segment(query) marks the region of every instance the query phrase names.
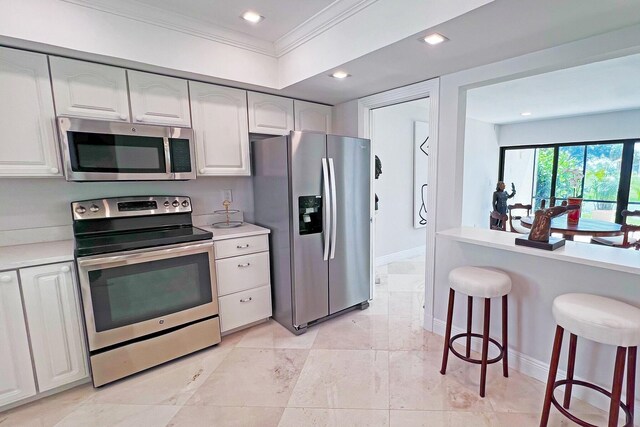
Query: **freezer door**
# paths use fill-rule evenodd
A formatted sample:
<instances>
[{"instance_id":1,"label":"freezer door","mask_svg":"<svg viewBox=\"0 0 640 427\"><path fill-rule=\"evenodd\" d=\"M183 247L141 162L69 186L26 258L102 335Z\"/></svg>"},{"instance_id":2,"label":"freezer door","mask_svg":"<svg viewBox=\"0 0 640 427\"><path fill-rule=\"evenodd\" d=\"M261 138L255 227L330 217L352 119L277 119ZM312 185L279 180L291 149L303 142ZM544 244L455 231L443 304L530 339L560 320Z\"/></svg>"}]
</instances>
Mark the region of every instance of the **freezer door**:
<instances>
[{"instance_id":1,"label":"freezer door","mask_svg":"<svg viewBox=\"0 0 640 427\"><path fill-rule=\"evenodd\" d=\"M329 310L331 314L365 301L369 300L370 284L370 177L371 148L369 140L329 135L327 135L327 154L329 159L333 206L332 210L336 213L332 218L331 225L332 229L331 254L329 262Z\"/></svg>"},{"instance_id":2,"label":"freezer door","mask_svg":"<svg viewBox=\"0 0 640 427\"><path fill-rule=\"evenodd\" d=\"M294 322L294 326L302 326L312 321L327 316L329 311L328 300L328 261L324 260L324 244L328 234L326 207L326 190L323 186L323 161L326 157L326 135L317 133L291 132L289 145L291 188L293 223L292 235Z\"/></svg>"}]
</instances>

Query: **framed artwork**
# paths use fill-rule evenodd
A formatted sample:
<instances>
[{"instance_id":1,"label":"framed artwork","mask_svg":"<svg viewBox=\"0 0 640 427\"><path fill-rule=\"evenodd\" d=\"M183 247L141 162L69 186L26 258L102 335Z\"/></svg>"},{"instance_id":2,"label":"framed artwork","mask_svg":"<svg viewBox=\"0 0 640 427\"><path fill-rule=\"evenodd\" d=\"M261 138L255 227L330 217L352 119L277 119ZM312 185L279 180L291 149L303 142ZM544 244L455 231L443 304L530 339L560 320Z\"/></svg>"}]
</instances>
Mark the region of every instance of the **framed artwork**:
<instances>
[{"instance_id":1,"label":"framed artwork","mask_svg":"<svg viewBox=\"0 0 640 427\"><path fill-rule=\"evenodd\" d=\"M428 173L428 153L429 125L427 122L419 121L414 121L414 163L413 167L414 173L414 228L421 228L426 227L427 221L427 205L426 207L428 185L427 181Z\"/></svg>"}]
</instances>

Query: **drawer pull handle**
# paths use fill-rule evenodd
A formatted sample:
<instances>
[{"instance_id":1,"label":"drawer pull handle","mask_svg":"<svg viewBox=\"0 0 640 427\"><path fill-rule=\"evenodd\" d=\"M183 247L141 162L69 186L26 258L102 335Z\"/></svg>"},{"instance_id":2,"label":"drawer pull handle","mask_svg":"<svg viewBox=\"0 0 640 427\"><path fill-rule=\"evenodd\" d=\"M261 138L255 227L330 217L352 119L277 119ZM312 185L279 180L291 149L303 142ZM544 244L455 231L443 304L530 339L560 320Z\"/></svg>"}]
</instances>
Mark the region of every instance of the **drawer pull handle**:
<instances>
[{"instance_id":1,"label":"drawer pull handle","mask_svg":"<svg viewBox=\"0 0 640 427\"><path fill-rule=\"evenodd\" d=\"M62 266L60 270L62 271L60 272L66 273L70 271L70 268L67 266Z\"/></svg>"},{"instance_id":2,"label":"drawer pull handle","mask_svg":"<svg viewBox=\"0 0 640 427\"><path fill-rule=\"evenodd\" d=\"M0 282L5 283L11 282L12 279L11 276L7 275L3 276L0 276Z\"/></svg>"},{"instance_id":3,"label":"drawer pull handle","mask_svg":"<svg viewBox=\"0 0 640 427\"><path fill-rule=\"evenodd\" d=\"M243 245L237 245L237 249L242 249L249 248L250 245L249 244L245 244Z\"/></svg>"},{"instance_id":4,"label":"drawer pull handle","mask_svg":"<svg viewBox=\"0 0 640 427\"><path fill-rule=\"evenodd\" d=\"M249 267L250 265L250 263L246 263L244 264L240 264L236 265L239 267L237 268L242 268Z\"/></svg>"},{"instance_id":5,"label":"drawer pull handle","mask_svg":"<svg viewBox=\"0 0 640 427\"><path fill-rule=\"evenodd\" d=\"M252 301L252 297L247 297L249 298L240 299L240 301L241 303L248 302Z\"/></svg>"}]
</instances>

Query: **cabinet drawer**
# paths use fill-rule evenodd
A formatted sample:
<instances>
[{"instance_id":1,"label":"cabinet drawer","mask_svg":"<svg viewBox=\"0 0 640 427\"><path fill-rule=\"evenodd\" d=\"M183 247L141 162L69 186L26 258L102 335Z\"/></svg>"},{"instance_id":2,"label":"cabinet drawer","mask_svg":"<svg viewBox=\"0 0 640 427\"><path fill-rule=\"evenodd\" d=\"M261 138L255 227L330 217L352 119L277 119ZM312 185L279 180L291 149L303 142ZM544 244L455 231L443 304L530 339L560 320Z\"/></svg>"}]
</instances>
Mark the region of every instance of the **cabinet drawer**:
<instances>
[{"instance_id":1,"label":"cabinet drawer","mask_svg":"<svg viewBox=\"0 0 640 427\"><path fill-rule=\"evenodd\" d=\"M269 252L262 252L260 253L228 258L216 261L216 267L218 291L218 295L222 296L236 292L267 285L270 285Z\"/></svg>"},{"instance_id":2,"label":"cabinet drawer","mask_svg":"<svg viewBox=\"0 0 640 427\"><path fill-rule=\"evenodd\" d=\"M253 236L235 239L222 240L214 242L215 254L216 259L218 259L247 254L259 252L268 251L268 235L259 235L257 236Z\"/></svg>"},{"instance_id":3,"label":"cabinet drawer","mask_svg":"<svg viewBox=\"0 0 640 427\"><path fill-rule=\"evenodd\" d=\"M221 323L221 331L225 332L256 321L270 317L272 313L271 304L271 291L270 286L265 286L261 287L224 296L219 298L220 315Z\"/></svg>"}]
</instances>

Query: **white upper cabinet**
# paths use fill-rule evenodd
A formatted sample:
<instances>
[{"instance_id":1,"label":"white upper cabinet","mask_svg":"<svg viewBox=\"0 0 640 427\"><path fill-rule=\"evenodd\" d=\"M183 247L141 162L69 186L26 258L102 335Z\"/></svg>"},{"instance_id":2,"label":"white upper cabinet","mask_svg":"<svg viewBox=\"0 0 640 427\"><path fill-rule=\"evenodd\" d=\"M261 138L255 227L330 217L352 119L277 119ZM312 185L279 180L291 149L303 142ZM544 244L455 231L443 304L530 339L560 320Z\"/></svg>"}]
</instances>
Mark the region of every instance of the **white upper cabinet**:
<instances>
[{"instance_id":1,"label":"white upper cabinet","mask_svg":"<svg viewBox=\"0 0 640 427\"><path fill-rule=\"evenodd\" d=\"M197 170L199 176L234 175L250 175L249 143L247 113L247 96L246 91L237 89L189 81L191 101L192 122L196 146Z\"/></svg>"},{"instance_id":2,"label":"white upper cabinet","mask_svg":"<svg viewBox=\"0 0 640 427\"><path fill-rule=\"evenodd\" d=\"M252 92L248 92L249 126L249 131L253 133L257 133L277 135L285 135L294 129L294 116L293 112L294 108L293 100L277 96L266 94Z\"/></svg>"},{"instance_id":3,"label":"white upper cabinet","mask_svg":"<svg viewBox=\"0 0 640 427\"><path fill-rule=\"evenodd\" d=\"M59 164L55 116L47 60L45 55L0 47L0 126L3 134L0 140L0 176L15 177L61 176L61 168Z\"/></svg>"},{"instance_id":4,"label":"white upper cabinet","mask_svg":"<svg viewBox=\"0 0 640 427\"><path fill-rule=\"evenodd\" d=\"M35 382L32 369L28 340L17 275L15 271L9 272L0 272L0 399L0 407L36 394Z\"/></svg>"},{"instance_id":5,"label":"white upper cabinet","mask_svg":"<svg viewBox=\"0 0 640 427\"><path fill-rule=\"evenodd\" d=\"M88 376L79 305L79 297L73 271L73 264L69 262L22 269L20 271L25 307L27 316L39 391L43 392L84 378Z\"/></svg>"},{"instance_id":6,"label":"white upper cabinet","mask_svg":"<svg viewBox=\"0 0 640 427\"><path fill-rule=\"evenodd\" d=\"M191 127L191 121L189 105L188 85L186 80L136 71L128 70L127 73L129 86L132 118L134 123L141 123L165 125L181 127Z\"/></svg>"},{"instance_id":7,"label":"white upper cabinet","mask_svg":"<svg viewBox=\"0 0 640 427\"><path fill-rule=\"evenodd\" d=\"M311 131L327 133L331 133L332 107L308 102L295 100L294 102L295 118L295 131Z\"/></svg>"},{"instance_id":8,"label":"white upper cabinet","mask_svg":"<svg viewBox=\"0 0 640 427\"><path fill-rule=\"evenodd\" d=\"M58 115L116 121L129 121L129 103L127 87L126 70L120 68L87 62L57 57L50 57L50 64L56 110Z\"/></svg>"}]
</instances>

